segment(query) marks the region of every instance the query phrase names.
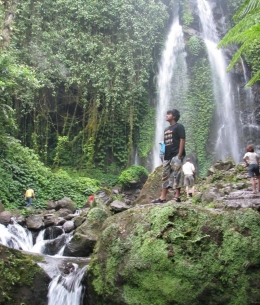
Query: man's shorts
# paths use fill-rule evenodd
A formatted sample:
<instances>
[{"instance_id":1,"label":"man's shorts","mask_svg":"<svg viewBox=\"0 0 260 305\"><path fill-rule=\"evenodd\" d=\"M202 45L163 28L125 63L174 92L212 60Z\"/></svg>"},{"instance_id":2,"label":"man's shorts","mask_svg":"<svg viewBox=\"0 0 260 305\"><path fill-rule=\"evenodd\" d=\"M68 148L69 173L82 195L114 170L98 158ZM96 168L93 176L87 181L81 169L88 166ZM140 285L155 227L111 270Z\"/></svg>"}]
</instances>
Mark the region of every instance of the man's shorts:
<instances>
[{"instance_id":1,"label":"man's shorts","mask_svg":"<svg viewBox=\"0 0 260 305\"><path fill-rule=\"evenodd\" d=\"M184 178L184 186L188 186L193 187L194 185L194 176L192 175L185 175Z\"/></svg>"},{"instance_id":2,"label":"man's shorts","mask_svg":"<svg viewBox=\"0 0 260 305\"><path fill-rule=\"evenodd\" d=\"M170 188L174 189L183 187L183 183L182 164L182 159L181 159L176 156L169 160L164 160L163 163L162 183L162 188L166 189Z\"/></svg>"},{"instance_id":3,"label":"man's shorts","mask_svg":"<svg viewBox=\"0 0 260 305\"><path fill-rule=\"evenodd\" d=\"M259 170L259 164L249 164L248 167L248 173L250 178L255 176L254 175L258 177L260 175Z\"/></svg>"}]
</instances>

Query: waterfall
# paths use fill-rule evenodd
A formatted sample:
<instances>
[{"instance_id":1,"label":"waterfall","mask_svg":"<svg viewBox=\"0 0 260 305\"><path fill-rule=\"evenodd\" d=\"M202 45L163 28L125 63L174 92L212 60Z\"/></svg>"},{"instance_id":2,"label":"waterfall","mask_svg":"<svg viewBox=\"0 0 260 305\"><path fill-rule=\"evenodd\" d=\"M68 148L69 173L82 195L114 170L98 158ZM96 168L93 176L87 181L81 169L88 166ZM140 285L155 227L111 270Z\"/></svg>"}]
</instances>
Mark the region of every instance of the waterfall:
<instances>
[{"instance_id":1,"label":"waterfall","mask_svg":"<svg viewBox=\"0 0 260 305\"><path fill-rule=\"evenodd\" d=\"M258 139L260 138L260 131L259 127L256 122L254 111L254 98L253 94L252 89L251 87L243 87L239 92L245 101L244 105L244 109L241 110L241 114L243 130L244 146L244 147L248 144L254 144L259 145ZM243 58L241 58L241 62L243 71L244 84L246 85L248 83L249 79L247 75L246 67Z\"/></svg>"},{"instance_id":2,"label":"waterfall","mask_svg":"<svg viewBox=\"0 0 260 305\"><path fill-rule=\"evenodd\" d=\"M227 66L225 60L224 55L222 50L217 49L217 45L219 40L212 12L209 3L205 0L197 0L199 15L201 23L204 42L207 48L211 68L214 90L214 96L217 108L216 128L217 136L215 151L216 153L216 158L224 160L229 156L231 156L237 164L240 158L239 149L239 144L237 128L237 122L235 118L235 108L234 93L228 73L226 71Z\"/></svg>"},{"instance_id":3,"label":"waterfall","mask_svg":"<svg viewBox=\"0 0 260 305\"><path fill-rule=\"evenodd\" d=\"M177 107L185 98L188 86L187 77L186 55L182 27L179 22L179 17L177 13L173 18L173 22L166 40L165 47L163 51L159 68L159 72L157 77L158 97L156 112L155 146L153 152L153 166L154 168L160 165L161 161L159 157L159 142L163 140L165 127L167 127L166 116L167 110ZM174 11L178 12L178 8Z\"/></svg>"},{"instance_id":4,"label":"waterfall","mask_svg":"<svg viewBox=\"0 0 260 305\"><path fill-rule=\"evenodd\" d=\"M80 305L83 303L83 293L84 287L82 284L82 280L84 276L87 266L81 268L76 264L71 264L70 268L74 270L67 275L63 275L59 274L55 276L49 285L48 301L48 305L73 305L71 304Z\"/></svg>"},{"instance_id":5,"label":"waterfall","mask_svg":"<svg viewBox=\"0 0 260 305\"><path fill-rule=\"evenodd\" d=\"M48 305L79 305L83 304L84 293L85 287L82 283L90 258L71 258L61 257L66 243L72 238L72 233L65 233L60 227L54 227L64 232L58 236L49 233L49 239L45 239L45 230L41 230L38 235L34 246L33 243L32 234L28 229L23 227L16 223L12 223L6 227L0 223L0 243L8 247L20 250L24 250L36 253L49 253L51 250L53 256L44 256L45 261L38 263L52 279L51 283L49 285L48 300ZM58 245L54 246L55 241ZM80 264L84 266L79 266Z\"/></svg>"}]
</instances>

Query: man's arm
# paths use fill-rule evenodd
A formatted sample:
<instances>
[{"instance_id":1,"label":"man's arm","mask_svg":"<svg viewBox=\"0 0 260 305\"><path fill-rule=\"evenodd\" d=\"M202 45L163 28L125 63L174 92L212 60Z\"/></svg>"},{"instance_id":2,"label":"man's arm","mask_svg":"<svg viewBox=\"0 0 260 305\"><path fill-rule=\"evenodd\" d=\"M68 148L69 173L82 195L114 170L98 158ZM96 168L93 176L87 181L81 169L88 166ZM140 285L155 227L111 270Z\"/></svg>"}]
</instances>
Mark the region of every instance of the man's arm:
<instances>
[{"instance_id":1,"label":"man's arm","mask_svg":"<svg viewBox=\"0 0 260 305\"><path fill-rule=\"evenodd\" d=\"M185 145L185 139L180 139L179 151L178 156L180 159L182 157Z\"/></svg>"}]
</instances>

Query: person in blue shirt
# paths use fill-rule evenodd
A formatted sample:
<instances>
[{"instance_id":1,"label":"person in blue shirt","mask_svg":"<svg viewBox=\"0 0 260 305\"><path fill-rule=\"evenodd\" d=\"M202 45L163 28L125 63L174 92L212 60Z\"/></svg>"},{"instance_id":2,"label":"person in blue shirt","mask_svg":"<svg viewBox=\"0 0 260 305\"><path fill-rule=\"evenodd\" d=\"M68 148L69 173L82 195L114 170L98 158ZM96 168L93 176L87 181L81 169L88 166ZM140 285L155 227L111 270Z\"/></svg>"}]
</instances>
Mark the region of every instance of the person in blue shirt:
<instances>
[{"instance_id":1,"label":"person in blue shirt","mask_svg":"<svg viewBox=\"0 0 260 305\"><path fill-rule=\"evenodd\" d=\"M159 141L160 147L160 151L159 156L163 164L164 159L165 149L165 144L162 140L160 143Z\"/></svg>"}]
</instances>

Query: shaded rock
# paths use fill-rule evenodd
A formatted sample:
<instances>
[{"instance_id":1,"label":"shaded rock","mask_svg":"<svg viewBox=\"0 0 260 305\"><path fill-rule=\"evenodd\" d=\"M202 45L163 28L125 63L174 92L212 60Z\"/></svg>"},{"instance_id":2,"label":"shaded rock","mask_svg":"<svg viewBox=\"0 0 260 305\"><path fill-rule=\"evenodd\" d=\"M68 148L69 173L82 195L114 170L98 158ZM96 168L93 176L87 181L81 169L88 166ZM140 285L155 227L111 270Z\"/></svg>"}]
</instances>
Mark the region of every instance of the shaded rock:
<instances>
[{"instance_id":1,"label":"shaded rock","mask_svg":"<svg viewBox=\"0 0 260 305\"><path fill-rule=\"evenodd\" d=\"M214 168L217 170L222 170L227 171L232 168L234 168L235 165L234 164L232 161L228 161L222 162L224 161L220 161L214 164Z\"/></svg>"},{"instance_id":2,"label":"shaded rock","mask_svg":"<svg viewBox=\"0 0 260 305\"><path fill-rule=\"evenodd\" d=\"M32 215L26 218L26 224L28 229L36 230L40 230L44 225L43 221L42 216L38 215Z\"/></svg>"},{"instance_id":3,"label":"shaded rock","mask_svg":"<svg viewBox=\"0 0 260 305\"><path fill-rule=\"evenodd\" d=\"M64 256L83 256L81 257L89 256L93 251L95 245L101 233L102 224L107 217L111 215L111 213L105 205L105 210L98 207L93 208L88 212L86 220L76 229L73 237L65 247L64 252ZM98 202L99 206L104 206L103 202Z\"/></svg>"},{"instance_id":4,"label":"shaded rock","mask_svg":"<svg viewBox=\"0 0 260 305\"><path fill-rule=\"evenodd\" d=\"M121 212L127 209L129 209L129 206L127 205L123 202L118 200L113 201L110 205L110 209L115 212Z\"/></svg>"},{"instance_id":5,"label":"shaded rock","mask_svg":"<svg viewBox=\"0 0 260 305\"><path fill-rule=\"evenodd\" d=\"M16 217L16 222L20 225L22 226L25 225L26 221L25 217L22 215L20 215Z\"/></svg>"},{"instance_id":6,"label":"shaded rock","mask_svg":"<svg viewBox=\"0 0 260 305\"><path fill-rule=\"evenodd\" d=\"M12 215L9 211L4 211L0 213L0 224L2 224L6 226L10 223L13 221L11 221Z\"/></svg>"},{"instance_id":7,"label":"shaded rock","mask_svg":"<svg viewBox=\"0 0 260 305\"><path fill-rule=\"evenodd\" d=\"M62 208L56 212L56 216L58 216L64 218L72 213L71 212L70 210L65 208Z\"/></svg>"},{"instance_id":8,"label":"shaded rock","mask_svg":"<svg viewBox=\"0 0 260 305\"><path fill-rule=\"evenodd\" d=\"M74 218L74 224L76 228L80 226L86 219L87 218L80 216L78 216Z\"/></svg>"},{"instance_id":9,"label":"shaded rock","mask_svg":"<svg viewBox=\"0 0 260 305\"><path fill-rule=\"evenodd\" d=\"M67 233L68 233L74 230L75 228L74 221L70 220L71 221L66 221L63 225L63 230Z\"/></svg>"},{"instance_id":10,"label":"shaded rock","mask_svg":"<svg viewBox=\"0 0 260 305\"><path fill-rule=\"evenodd\" d=\"M45 227L46 227L54 225L58 225L60 223L62 218L54 215L52 214L45 214L44 217L44 223ZM64 221L65 223L65 220Z\"/></svg>"},{"instance_id":11,"label":"shaded rock","mask_svg":"<svg viewBox=\"0 0 260 305\"><path fill-rule=\"evenodd\" d=\"M48 286L51 280L49 276L35 263L33 259L37 260L37 258L31 255L27 255L19 251L13 249L7 248L0 244L0 260L2 263L2 270L6 270L5 271L0 280L1 285L0 304L7 305L16 305L20 304L33 305L46 305L48 302L47 296L48 292Z\"/></svg>"},{"instance_id":12,"label":"shaded rock","mask_svg":"<svg viewBox=\"0 0 260 305\"><path fill-rule=\"evenodd\" d=\"M46 255L54 255L58 253L62 248L65 244L66 240L66 236L65 235L61 235L56 238L57 239L50 240L45 243L43 253Z\"/></svg>"},{"instance_id":13,"label":"shaded rock","mask_svg":"<svg viewBox=\"0 0 260 305\"><path fill-rule=\"evenodd\" d=\"M49 227L45 229L43 239L45 240L54 239L63 234L64 233L62 229L62 228L54 226L53 227Z\"/></svg>"},{"instance_id":14,"label":"shaded rock","mask_svg":"<svg viewBox=\"0 0 260 305\"><path fill-rule=\"evenodd\" d=\"M75 203L68 197L64 197L63 199L56 201L48 201L47 205L47 209L56 209L54 210L66 209L70 210L70 214L72 212L74 213L76 210L76 203Z\"/></svg>"},{"instance_id":15,"label":"shaded rock","mask_svg":"<svg viewBox=\"0 0 260 305\"><path fill-rule=\"evenodd\" d=\"M95 193L95 197L99 198L103 204L107 205L112 202L112 199L111 192L107 190L99 190L99 191Z\"/></svg>"},{"instance_id":16,"label":"shaded rock","mask_svg":"<svg viewBox=\"0 0 260 305\"><path fill-rule=\"evenodd\" d=\"M77 233L76 232L70 242L66 244L63 255L65 256L82 257L88 257L92 252L98 238L99 234L91 234L94 233L89 231L84 234Z\"/></svg>"}]
</instances>

